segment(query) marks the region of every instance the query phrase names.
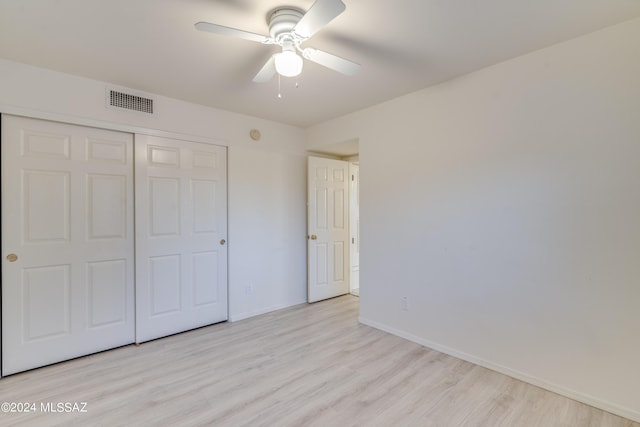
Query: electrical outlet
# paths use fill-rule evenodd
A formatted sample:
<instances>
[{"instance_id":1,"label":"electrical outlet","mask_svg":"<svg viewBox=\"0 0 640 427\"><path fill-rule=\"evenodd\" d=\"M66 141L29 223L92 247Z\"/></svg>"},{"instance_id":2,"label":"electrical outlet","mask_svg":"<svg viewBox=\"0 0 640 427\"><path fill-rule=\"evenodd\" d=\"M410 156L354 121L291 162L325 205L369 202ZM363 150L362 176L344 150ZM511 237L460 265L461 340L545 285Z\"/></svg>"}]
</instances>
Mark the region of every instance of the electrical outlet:
<instances>
[{"instance_id":1,"label":"electrical outlet","mask_svg":"<svg viewBox=\"0 0 640 427\"><path fill-rule=\"evenodd\" d=\"M404 311L409 311L408 297L407 296L403 296L402 298L401 296L401 309Z\"/></svg>"},{"instance_id":2,"label":"electrical outlet","mask_svg":"<svg viewBox=\"0 0 640 427\"><path fill-rule=\"evenodd\" d=\"M253 294L253 286L252 284L248 284L250 285L245 286L245 295L248 296L252 296Z\"/></svg>"}]
</instances>

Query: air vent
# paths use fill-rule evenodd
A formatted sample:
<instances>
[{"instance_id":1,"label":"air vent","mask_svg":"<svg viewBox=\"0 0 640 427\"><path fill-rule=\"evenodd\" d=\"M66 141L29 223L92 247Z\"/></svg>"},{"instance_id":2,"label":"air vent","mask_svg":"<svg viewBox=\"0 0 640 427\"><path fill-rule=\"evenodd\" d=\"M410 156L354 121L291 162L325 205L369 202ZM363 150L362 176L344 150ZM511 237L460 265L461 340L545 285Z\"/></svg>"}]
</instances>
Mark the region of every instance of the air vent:
<instances>
[{"instance_id":1,"label":"air vent","mask_svg":"<svg viewBox=\"0 0 640 427\"><path fill-rule=\"evenodd\" d=\"M152 99L115 90L108 90L108 105L112 107L116 107L131 110L152 114L154 113L154 100Z\"/></svg>"}]
</instances>

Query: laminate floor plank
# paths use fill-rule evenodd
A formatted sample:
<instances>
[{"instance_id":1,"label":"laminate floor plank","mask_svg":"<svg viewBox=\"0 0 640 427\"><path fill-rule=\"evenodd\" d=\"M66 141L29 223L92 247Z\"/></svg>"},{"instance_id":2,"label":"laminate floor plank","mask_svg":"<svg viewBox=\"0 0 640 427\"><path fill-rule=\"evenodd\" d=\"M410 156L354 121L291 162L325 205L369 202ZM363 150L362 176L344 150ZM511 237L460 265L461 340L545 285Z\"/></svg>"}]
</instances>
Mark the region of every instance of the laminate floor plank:
<instances>
[{"instance_id":1,"label":"laminate floor plank","mask_svg":"<svg viewBox=\"0 0 640 427\"><path fill-rule=\"evenodd\" d=\"M358 298L350 295L310 305L301 305L237 322L220 324L145 343L138 347L131 345L0 379L0 402L34 402L38 407L35 413L0 413L0 426L252 426L385 426L443 426L640 427L640 423L630 421L484 368L438 352L358 323ZM86 413L60 413L42 412L40 404L87 402Z\"/></svg>"}]
</instances>

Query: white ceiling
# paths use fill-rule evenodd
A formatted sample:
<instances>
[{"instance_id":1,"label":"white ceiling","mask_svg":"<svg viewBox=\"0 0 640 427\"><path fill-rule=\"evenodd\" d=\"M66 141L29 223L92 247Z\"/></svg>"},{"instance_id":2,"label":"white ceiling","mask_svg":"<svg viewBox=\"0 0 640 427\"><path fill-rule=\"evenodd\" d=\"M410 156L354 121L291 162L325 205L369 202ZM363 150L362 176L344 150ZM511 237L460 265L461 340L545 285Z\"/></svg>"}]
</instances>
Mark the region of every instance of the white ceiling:
<instances>
[{"instance_id":1,"label":"white ceiling","mask_svg":"<svg viewBox=\"0 0 640 427\"><path fill-rule=\"evenodd\" d=\"M304 44L350 59L363 65L357 76L348 77L306 61L296 89L294 79L282 78L282 100L277 99L278 78L261 84L250 81L277 47L195 31L193 24L199 21L207 21L268 35L267 13L280 5L293 6L306 10L313 4L312 0L0 0L0 57L108 82L117 85L304 127L399 96L480 68L614 24L640 16L640 0L344 0L347 10Z\"/></svg>"}]
</instances>

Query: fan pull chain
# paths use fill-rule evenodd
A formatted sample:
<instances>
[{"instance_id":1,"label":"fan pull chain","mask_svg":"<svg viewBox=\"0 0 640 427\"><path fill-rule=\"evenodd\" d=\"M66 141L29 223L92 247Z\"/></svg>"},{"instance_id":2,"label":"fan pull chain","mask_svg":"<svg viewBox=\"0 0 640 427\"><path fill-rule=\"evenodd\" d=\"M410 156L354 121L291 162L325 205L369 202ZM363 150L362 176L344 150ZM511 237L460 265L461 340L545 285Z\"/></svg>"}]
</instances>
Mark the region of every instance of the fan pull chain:
<instances>
[{"instance_id":1,"label":"fan pull chain","mask_svg":"<svg viewBox=\"0 0 640 427\"><path fill-rule=\"evenodd\" d=\"M281 88L281 76L282 75L278 74L278 96L277 94L278 99L282 99Z\"/></svg>"},{"instance_id":2,"label":"fan pull chain","mask_svg":"<svg viewBox=\"0 0 640 427\"><path fill-rule=\"evenodd\" d=\"M278 74L278 89L277 98L279 99L283 99L283 97L281 91L281 76L282 75ZM299 83L297 80L295 83L295 88L298 89L299 87Z\"/></svg>"}]
</instances>

